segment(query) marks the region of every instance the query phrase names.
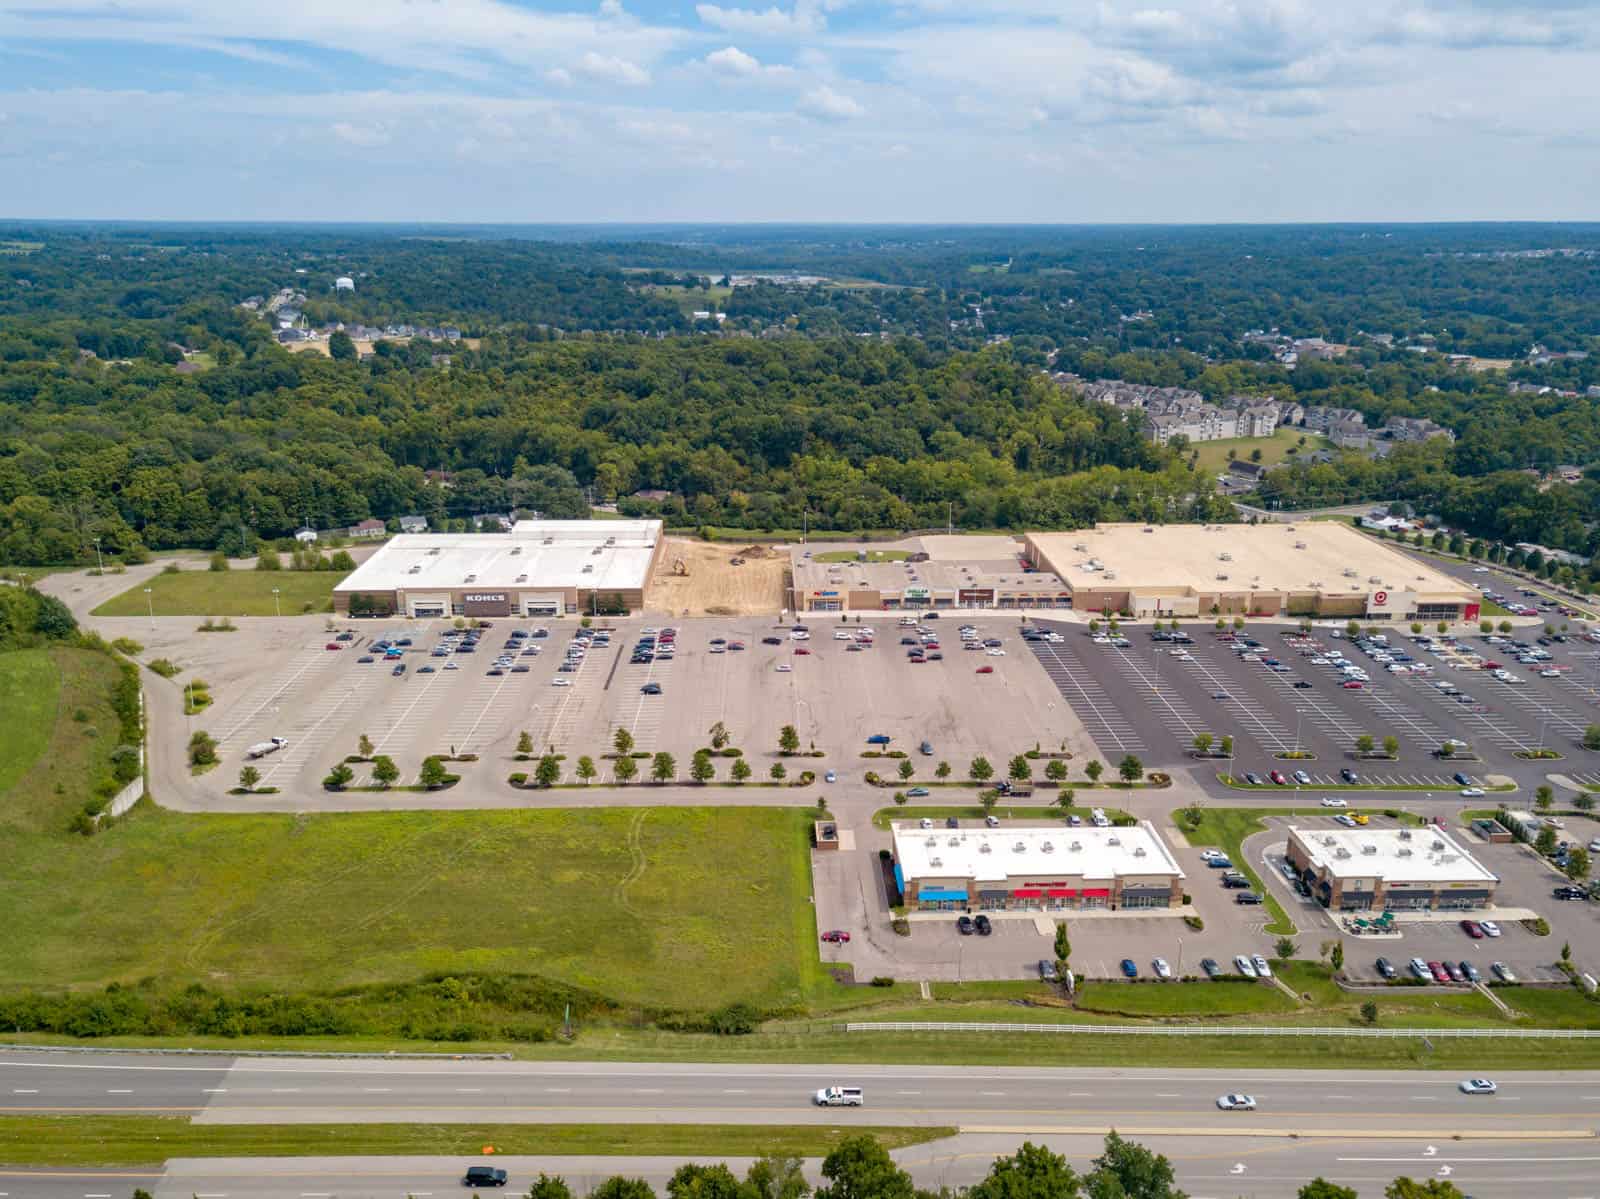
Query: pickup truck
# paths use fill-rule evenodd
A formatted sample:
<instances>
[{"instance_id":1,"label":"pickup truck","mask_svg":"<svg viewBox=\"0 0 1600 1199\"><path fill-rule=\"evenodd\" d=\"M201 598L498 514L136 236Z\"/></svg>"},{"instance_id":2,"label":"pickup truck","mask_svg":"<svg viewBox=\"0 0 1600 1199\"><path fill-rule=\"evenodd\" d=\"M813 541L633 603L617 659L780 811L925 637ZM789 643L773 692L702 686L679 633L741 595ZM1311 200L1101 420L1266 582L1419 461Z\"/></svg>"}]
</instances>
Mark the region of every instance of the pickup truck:
<instances>
[{"instance_id":1,"label":"pickup truck","mask_svg":"<svg viewBox=\"0 0 1600 1199\"><path fill-rule=\"evenodd\" d=\"M287 739L280 737L273 737L269 740L253 744L246 749L246 757L250 759L260 759L283 748L288 744Z\"/></svg>"}]
</instances>

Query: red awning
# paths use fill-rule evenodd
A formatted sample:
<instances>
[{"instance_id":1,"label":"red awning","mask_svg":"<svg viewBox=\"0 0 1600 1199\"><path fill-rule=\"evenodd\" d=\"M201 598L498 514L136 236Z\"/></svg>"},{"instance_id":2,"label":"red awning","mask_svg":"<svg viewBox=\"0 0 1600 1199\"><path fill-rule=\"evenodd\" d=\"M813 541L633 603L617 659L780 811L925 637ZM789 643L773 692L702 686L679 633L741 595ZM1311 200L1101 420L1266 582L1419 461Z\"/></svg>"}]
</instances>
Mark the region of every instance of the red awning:
<instances>
[{"instance_id":1,"label":"red awning","mask_svg":"<svg viewBox=\"0 0 1600 1199\"><path fill-rule=\"evenodd\" d=\"M1056 898L1063 897L1073 897L1077 895L1076 889L1049 889L1047 892L1048 897Z\"/></svg>"},{"instance_id":2,"label":"red awning","mask_svg":"<svg viewBox=\"0 0 1600 1199\"><path fill-rule=\"evenodd\" d=\"M1086 889L1081 893L1085 897L1090 897L1109 898L1111 893L1109 889Z\"/></svg>"},{"instance_id":3,"label":"red awning","mask_svg":"<svg viewBox=\"0 0 1600 1199\"><path fill-rule=\"evenodd\" d=\"M1035 889L1018 889L1012 892L1013 898L1041 898L1044 894L1042 890L1034 888Z\"/></svg>"}]
</instances>

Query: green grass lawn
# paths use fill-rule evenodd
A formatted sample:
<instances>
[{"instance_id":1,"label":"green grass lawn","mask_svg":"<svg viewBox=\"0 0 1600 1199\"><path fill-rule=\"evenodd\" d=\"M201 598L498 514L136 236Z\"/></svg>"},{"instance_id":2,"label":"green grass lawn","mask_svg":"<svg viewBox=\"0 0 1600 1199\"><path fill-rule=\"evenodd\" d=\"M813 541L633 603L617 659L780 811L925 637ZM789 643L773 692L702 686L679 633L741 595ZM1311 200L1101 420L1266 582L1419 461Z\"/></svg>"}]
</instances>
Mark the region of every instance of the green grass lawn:
<instances>
[{"instance_id":1,"label":"green grass lawn","mask_svg":"<svg viewBox=\"0 0 1600 1199\"><path fill-rule=\"evenodd\" d=\"M214 572L203 568L157 574L147 583L132 588L98 606L94 616L143 616L153 609L156 616L273 616L276 610L287 616L309 611L320 613L331 611L331 590L344 575L336 571L271 571L237 570ZM275 603L273 587L281 591ZM153 593L147 597L144 592L147 585Z\"/></svg>"},{"instance_id":2,"label":"green grass lawn","mask_svg":"<svg viewBox=\"0 0 1600 1199\"><path fill-rule=\"evenodd\" d=\"M901 550L868 550L865 560L870 563L886 563L904 561L909 558L909 551ZM860 560L854 550L822 551L813 555L813 560L818 562L833 563L853 562Z\"/></svg>"},{"instance_id":3,"label":"green grass lawn","mask_svg":"<svg viewBox=\"0 0 1600 1199\"><path fill-rule=\"evenodd\" d=\"M1328 447L1330 443L1324 438L1297 428L1284 427L1277 430L1271 438L1235 438L1195 443L1190 449L1198 455L1197 465L1209 473L1219 473L1231 460L1252 461L1251 454L1258 449L1261 453L1261 463L1273 465L1295 457L1288 452L1292 449L1298 454L1307 454ZM1303 438L1306 445L1298 445Z\"/></svg>"},{"instance_id":4,"label":"green grass lawn","mask_svg":"<svg viewBox=\"0 0 1600 1199\"><path fill-rule=\"evenodd\" d=\"M774 1126L459 1124L323 1124L193 1125L184 1117L100 1115L0 1116L0 1160L11 1166L113 1167L154 1166L174 1157L374 1155L422 1154L479 1157L487 1144L503 1155L680 1155L718 1158L767 1155L824 1156L846 1137L866 1133L892 1150L954 1135L955 1128Z\"/></svg>"},{"instance_id":5,"label":"green grass lawn","mask_svg":"<svg viewBox=\"0 0 1600 1199\"><path fill-rule=\"evenodd\" d=\"M1083 985L1077 998L1077 1007L1082 1011L1134 1017L1176 1018L1213 1018L1231 1016L1293 1013L1299 1006L1278 988L1252 982L1181 982L1134 984L1111 982L1091 982ZM1186 970L1199 968L1197 961L1186 964ZM1148 972L1148 963L1141 967Z\"/></svg>"},{"instance_id":6,"label":"green grass lawn","mask_svg":"<svg viewBox=\"0 0 1600 1199\"><path fill-rule=\"evenodd\" d=\"M18 652L0 656L0 803L15 784L39 759L48 744L56 722L60 681L60 675L48 650L39 649Z\"/></svg>"}]
</instances>

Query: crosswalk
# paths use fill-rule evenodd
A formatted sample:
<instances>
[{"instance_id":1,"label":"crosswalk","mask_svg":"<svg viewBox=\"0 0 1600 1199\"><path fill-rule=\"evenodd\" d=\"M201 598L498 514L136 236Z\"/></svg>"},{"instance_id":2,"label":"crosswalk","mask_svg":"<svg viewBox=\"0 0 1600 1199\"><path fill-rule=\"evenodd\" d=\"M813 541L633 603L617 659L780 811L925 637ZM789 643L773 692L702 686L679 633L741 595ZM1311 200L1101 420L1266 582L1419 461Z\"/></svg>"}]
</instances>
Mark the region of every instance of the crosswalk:
<instances>
[{"instance_id":1,"label":"crosswalk","mask_svg":"<svg viewBox=\"0 0 1600 1199\"><path fill-rule=\"evenodd\" d=\"M1104 686L1063 643L1027 642L1038 661L1059 692L1080 718L1091 738L1103 750L1115 750L1116 754L1141 753L1147 751L1136 729L1111 701Z\"/></svg>"}]
</instances>

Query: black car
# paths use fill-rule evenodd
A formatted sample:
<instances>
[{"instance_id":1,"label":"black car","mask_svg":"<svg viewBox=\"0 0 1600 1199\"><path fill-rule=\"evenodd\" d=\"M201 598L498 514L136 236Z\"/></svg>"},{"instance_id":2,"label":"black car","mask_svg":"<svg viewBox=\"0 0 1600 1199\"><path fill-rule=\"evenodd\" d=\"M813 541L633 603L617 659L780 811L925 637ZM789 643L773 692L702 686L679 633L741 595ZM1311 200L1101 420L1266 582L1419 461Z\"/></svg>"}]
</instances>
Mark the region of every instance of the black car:
<instances>
[{"instance_id":1,"label":"black car","mask_svg":"<svg viewBox=\"0 0 1600 1199\"><path fill-rule=\"evenodd\" d=\"M958 931L962 936L971 935L974 931L974 924L972 918L966 915L961 915L958 919L957 923Z\"/></svg>"},{"instance_id":2,"label":"black car","mask_svg":"<svg viewBox=\"0 0 1600 1199\"><path fill-rule=\"evenodd\" d=\"M507 1183L507 1172L502 1169L486 1166L472 1166L467 1169L462 1181L463 1186L472 1187L504 1187Z\"/></svg>"},{"instance_id":3,"label":"black car","mask_svg":"<svg viewBox=\"0 0 1600 1199\"><path fill-rule=\"evenodd\" d=\"M511 671L514 673L528 673L530 670L529 666L520 663L511 667ZM432 668L423 668L427 670Z\"/></svg>"},{"instance_id":4,"label":"black car","mask_svg":"<svg viewBox=\"0 0 1600 1199\"><path fill-rule=\"evenodd\" d=\"M1393 980L1398 976L1398 972L1391 962L1386 957L1380 957L1376 959L1375 966L1380 976L1387 980Z\"/></svg>"},{"instance_id":5,"label":"black car","mask_svg":"<svg viewBox=\"0 0 1600 1199\"><path fill-rule=\"evenodd\" d=\"M775 636L767 636L762 639L763 644L772 645L782 645L782 639Z\"/></svg>"},{"instance_id":6,"label":"black car","mask_svg":"<svg viewBox=\"0 0 1600 1199\"><path fill-rule=\"evenodd\" d=\"M914 646L919 644L918 638L907 636L905 636L900 639L900 645L909 645Z\"/></svg>"},{"instance_id":7,"label":"black car","mask_svg":"<svg viewBox=\"0 0 1600 1199\"><path fill-rule=\"evenodd\" d=\"M986 915L980 914L975 918L974 922L978 935L987 936L991 934L993 930L992 923Z\"/></svg>"},{"instance_id":8,"label":"black car","mask_svg":"<svg viewBox=\"0 0 1600 1199\"><path fill-rule=\"evenodd\" d=\"M1469 777L1464 772L1456 772L1453 776L1454 781L1462 787L1467 787L1472 785Z\"/></svg>"},{"instance_id":9,"label":"black car","mask_svg":"<svg viewBox=\"0 0 1600 1199\"><path fill-rule=\"evenodd\" d=\"M1310 683L1303 680L1297 680L1292 685L1294 689L1311 689L1312 685Z\"/></svg>"},{"instance_id":10,"label":"black car","mask_svg":"<svg viewBox=\"0 0 1600 1199\"><path fill-rule=\"evenodd\" d=\"M1560 900L1580 899L1585 897L1587 893L1584 888L1569 884L1556 887L1553 891L1553 897Z\"/></svg>"},{"instance_id":11,"label":"black car","mask_svg":"<svg viewBox=\"0 0 1600 1199\"><path fill-rule=\"evenodd\" d=\"M946 824L947 828L955 829L960 827L959 820L956 816L947 817Z\"/></svg>"},{"instance_id":12,"label":"black car","mask_svg":"<svg viewBox=\"0 0 1600 1199\"><path fill-rule=\"evenodd\" d=\"M345 631L338 634L334 639L341 642L348 642L354 639L354 633L349 631Z\"/></svg>"},{"instance_id":13,"label":"black car","mask_svg":"<svg viewBox=\"0 0 1600 1199\"><path fill-rule=\"evenodd\" d=\"M403 662L395 666L392 671L392 675L397 677L405 674L406 670L406 666Z\"/></svg>"},{"instance_id":14,"label":"black car","mask_svg":"<svg viewBox=\"0 0 1600 1199\"><path fill-rule=\"evenodd\" d=\"M506 673L504 669L499 667L493 667L485 673L489 676L502 676Z\"/></svg>"},{"instance_id":15,"label":"black car","mask_svg":"<svg viewBox=\"0 0 1600 1199\"><path fill-rule=\"evenodd\" d=\"M1246 876L1230 872L1222 877L1222 886L1226 889L1241 889L1250 887L1250 880Z\"/></svg>"},{"instance_id":16,"label":"black car","mask_svg":"<svg viewBox=\"0 0 1600 1199\"><path fill-rule=\"evenodd\" d=\"M374 657L370 655L363 655L358 657L356 661L362 664L369 664L375 661Z\"/></svg>"},{"instance_id":17,"label":"black car","mask_svg":"<svg viewBox=\"0 0 1600 1199\"><path fill-rule=\"evenodd\" d=\"M1249 785L1258 786L1262 784L1261 778L1253 772L1246 772L1244 777Z\"/></svg>"},{"instance_id":18,"label":"black car","mask_svg":"<svg viewBox=\"0 0 1600 1199\"><path fill-rule=\"evenodd\" d=\"M1260 905L1262 902L1262 897L1255 892L1246 890L1247 891L1240 891L1235 897L1236 904L1243 905Z\"/></svg>"},{"instance_id":19,"label":"black car","mask_svg":"<svg viewBox=\"0 0 1600 1199\"><path fill-rule=\"evenodd\" d=\"M1200 965L1202 970L1208 978L1214 979L1219 977L1224 973L1216 960L1208 957L1202 959Z\"/></svg>"},{"instance_id":20,"label":"black car","mask_svg":"<svg viewBox=\"0 0 1600 1199\"><path fill-rule=\"evenodd\" d=\"M1357 773L1347 767L1340 770L1340 776L1343 781L1347 783L1356 783L1358 779Z\"/></svg>"},{"instance_id":21,"label":"black car","mask_svg":"<svg viewBox=\"0 0 1600 1199\"><path fill-rule=\"evenodd\" d=\"M641 688L641 693L649 695L658 695L662 693L662 688L660 684L655 682L650 682L645 684Z\"/></svg>"}]
</instances>

